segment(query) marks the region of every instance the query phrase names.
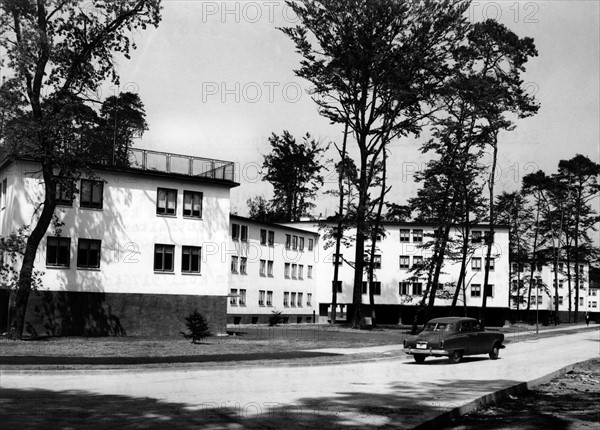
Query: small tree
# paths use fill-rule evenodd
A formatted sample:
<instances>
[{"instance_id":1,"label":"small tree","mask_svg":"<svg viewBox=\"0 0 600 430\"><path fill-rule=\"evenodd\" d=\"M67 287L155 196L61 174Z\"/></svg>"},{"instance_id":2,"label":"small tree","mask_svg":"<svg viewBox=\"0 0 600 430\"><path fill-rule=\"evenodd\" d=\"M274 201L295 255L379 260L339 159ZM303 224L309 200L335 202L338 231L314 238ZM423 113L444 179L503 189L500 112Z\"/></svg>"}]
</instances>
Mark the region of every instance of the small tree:
<instances>
[{"instance_id":1,"label":"small tree","mask_svg":"<svg viewBox=\"0 0 600 430\"><path fill-rule=\"evenodd\" d=\"M269 326L277 326L277 325L282 323L283 320L282 313L283 312L274 310L273 309L272 314L269 318L268 323L269 321Z\"/></svg>"},{"instance_id":2,"label":"small tree","mask_svg":"<svg viewBox=\"0 0 600 430\"><path fill-rule=\"evenodd\" d=\"M186 339L192 338L192 343L196 343L196 342L212 335L206 318L195 309L193 313L189 314L185 319L185 323L190 333L185 333L181 332Z\"/></svg>"}]
</instances>

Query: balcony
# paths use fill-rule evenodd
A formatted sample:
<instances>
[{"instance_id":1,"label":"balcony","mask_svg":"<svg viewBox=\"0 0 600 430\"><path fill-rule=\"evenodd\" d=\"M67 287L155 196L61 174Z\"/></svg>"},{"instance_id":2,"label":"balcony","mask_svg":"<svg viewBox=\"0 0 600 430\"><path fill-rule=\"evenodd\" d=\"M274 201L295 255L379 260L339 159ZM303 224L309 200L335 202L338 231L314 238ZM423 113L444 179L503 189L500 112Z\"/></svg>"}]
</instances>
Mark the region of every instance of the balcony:
<instances>
[{"instance_id":1,"label":"balcony","mask_svg":"<svg viewBox=\"0 0 600 430\"><path fill-rule=\"evenodd\" d=\"M219 180L223 180L235 182L235 163L226 161L169 153L140 149L136 149L130 148L127 154L127 161L123 164L115 160L113 164L136 169L176 174L202 177Z\"/></svg>"}]
</instances>

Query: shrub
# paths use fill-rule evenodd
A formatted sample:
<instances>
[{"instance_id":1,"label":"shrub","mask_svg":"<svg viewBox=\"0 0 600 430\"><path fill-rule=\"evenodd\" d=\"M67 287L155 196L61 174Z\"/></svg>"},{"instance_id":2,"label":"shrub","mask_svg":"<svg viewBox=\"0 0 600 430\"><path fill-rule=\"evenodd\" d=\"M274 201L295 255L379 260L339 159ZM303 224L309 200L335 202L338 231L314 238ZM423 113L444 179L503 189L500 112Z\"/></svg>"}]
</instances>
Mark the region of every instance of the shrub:
<instances>
[{"instance_id":1,"label":"shrub","mask_svg":"<svg viewBox=\"0 0 600 430\"><path fill-rule=\"evenodd\" d=\"M201 314L196 309L185 318L185 323L190 333L180 333L187 339L192 338L192 344L207 337L212 336L208 323L205 317Z\"/></svg>"},{"instance_id":2,"label":"shrub","mask_svg":"<svg viewBox=\"0 0 600 430\"><path fill-rule=\"evenodd\" d=\"M269 326L275 326L279 324L283 321L282 312L280 311L276 311L274 310L269 318L268 323L269 321Z\"/></svg>"}]
</instances>

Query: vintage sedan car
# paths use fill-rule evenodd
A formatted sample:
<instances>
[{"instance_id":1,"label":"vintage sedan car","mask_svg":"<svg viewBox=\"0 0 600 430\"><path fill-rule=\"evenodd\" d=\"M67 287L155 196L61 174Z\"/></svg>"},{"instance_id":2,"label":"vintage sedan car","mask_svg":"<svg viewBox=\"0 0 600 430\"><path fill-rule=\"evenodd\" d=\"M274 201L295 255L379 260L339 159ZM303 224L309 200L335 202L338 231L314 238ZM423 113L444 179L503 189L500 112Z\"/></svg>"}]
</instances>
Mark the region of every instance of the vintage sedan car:
<instances>
[{"instance_id":1,"label":"vintage sedan car","mask_svg":"<svg viewBox=\"0 0 600 430\"><path fill-rule=\"evenodd\" d=\"M503 348L504 334L497 332L489 332L484 330L476 319L463 317L445 317L430 320L424 327L423 331L417 335L404 340L404 349L407 354L411 354L417 363L423 363L426 357L431 356L438 357L447 356L452 364L460 362L463 356L469 355L488 354L491 359L497 359L499 355L499 350Z\"/></svg>"}]
</instances>

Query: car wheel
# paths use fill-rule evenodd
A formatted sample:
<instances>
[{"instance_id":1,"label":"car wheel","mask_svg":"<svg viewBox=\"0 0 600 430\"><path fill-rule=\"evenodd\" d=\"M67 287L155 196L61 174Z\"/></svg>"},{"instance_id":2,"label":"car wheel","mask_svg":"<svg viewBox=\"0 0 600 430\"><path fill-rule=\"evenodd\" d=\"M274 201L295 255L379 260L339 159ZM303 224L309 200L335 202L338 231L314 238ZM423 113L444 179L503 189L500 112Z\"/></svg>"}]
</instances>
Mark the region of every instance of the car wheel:
<instances>
[{"instance_id":1,"label":"car wheel","mask_svg":"<svg viewBox=\"0 0 600 430\"><path fill-rule=\"evenodd\" d=\"M498 344L496 342L489 353L489 355L490 359L494 360L498 359L499 355L499 351L500 349Z\"/></svg>"},{"instance_id":2,"label":"car wheel","mask_svg":"<svg viewBox=\"0 0 600 430\"><path fill-rule=\"evenodd\" d=\"M413 355L414 361L419 364L420 364L424 363L426 357L423 355Z\"/></svg>"},{"instance_id":3,"label":"car wheel","mask_svg":"<svg viewBox=\"0 0 600 430\"><path fill-rule=\"evenodd\" d=\"M449 358L450 363L455 364L459 363L461 361L463 354L463 352L459 350L457 350L450 353Z\"/></svg>"}]
</instances>

